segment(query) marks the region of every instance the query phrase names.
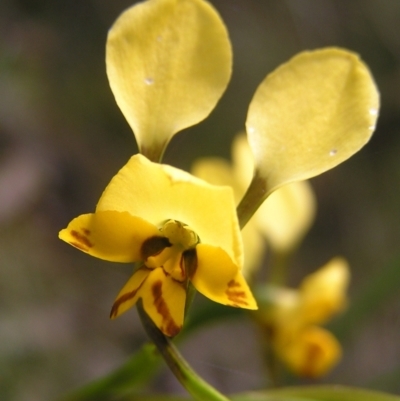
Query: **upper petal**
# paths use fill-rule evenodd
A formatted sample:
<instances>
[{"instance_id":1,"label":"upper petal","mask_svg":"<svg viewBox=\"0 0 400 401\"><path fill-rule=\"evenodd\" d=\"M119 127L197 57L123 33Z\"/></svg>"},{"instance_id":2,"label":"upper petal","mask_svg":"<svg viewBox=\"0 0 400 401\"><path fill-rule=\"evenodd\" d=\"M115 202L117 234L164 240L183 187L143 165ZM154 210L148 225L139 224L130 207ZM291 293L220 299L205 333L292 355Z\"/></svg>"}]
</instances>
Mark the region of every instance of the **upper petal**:
<instances>
[{"instance_id":1,"label":"upper petal","mask_svg":"<svg viewBox=\"0 0 400 401\"><path fill-rule=\"evenodd\" d=\"M250 104L246 125L250 145L255 157L257 172L266 179L268 192L286 183L310 178L334 167L354 154L369 140L375 128L379 106L379 94L369 70L356 54L337 48L325 49L301 53L277 69L260 84Z\"/></svg>"},{"instance_id":2,"label":"upper petal","mask_svg":"<svg viewBox=\"0 0 400 401\"><path fill-rule=\"evenodd\" d=\"M242 248L233 195L231 188L213 186L181 170L172 167L151 162L143 156L139 154L132 157L128 162L111 181L105 190L97 206L97 211L111 210L126 211L133 216L137 216L159 227L168 219L177 220L190 226L199 237L201 242L221 247L232 259L237 266L241 266Z\"/></svg>"},{"instance_id":3,"label":"upper petal","mask_svg":"<svg viewBox=\"0 0 400 401\"><path fill-rule=\"evenodd\" d=\"M160 235L159 230L153 225L138 217L133 216L124 211L105 210L107 211L98 211L93 214L88 214L82 215L72 220L66 229L61 230L59 234L59 238L87 253L93 256L103 259L116 262L130 262L137 261L142 259L141 248L145 240L154 236Z\"/></svg>"},{"instance_id":4,"label":"upper petal","mask_svg":"<svg viewBox=\"0 0 400 401\"><path fill-rule=\"evenodd\" d=\"M151 146L155 143L165 143L177 132L201 121L210 113L226 88L231 75L232 53L227 31L220 17L210 4L201 0L152 0L140 3L128 9L117 19L109 33L106 48L106 62L108 79L118 105L135 133L140 149Z\"/></svg>"},{"instance_id":5,"label":"upper petal","mask_svg":"<svg viewBox=\"0 0 400 401\"><path fill-rule=\"evenodd\" d=\"M191 280L195 288L204 295L210 299L221 304L250 309L257 309L257 304L238 266L234 264L229 256L222 249L208 245L200 244L196 246L197 260L197 265Z\"/></svg>"}]
</instances>

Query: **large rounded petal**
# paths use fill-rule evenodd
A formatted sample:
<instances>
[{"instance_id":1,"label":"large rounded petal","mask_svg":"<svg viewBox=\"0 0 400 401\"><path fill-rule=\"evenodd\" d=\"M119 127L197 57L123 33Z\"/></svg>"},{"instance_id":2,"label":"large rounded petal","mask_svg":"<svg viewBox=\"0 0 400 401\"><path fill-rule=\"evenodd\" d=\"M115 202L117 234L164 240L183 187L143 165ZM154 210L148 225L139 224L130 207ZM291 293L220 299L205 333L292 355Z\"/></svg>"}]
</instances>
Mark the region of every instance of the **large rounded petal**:
<instances>
[{"instance_id":1,"label":"large rounded petal","mask_svg":"<svg viewBox=\"0 0 400 401\"><path fill-rule=\"evenodd\" d=\"M257 304L241 272L228 255L222 249L208 245L200 244L196 247L197 257L197 265L191 280L195 288L205 296L216 302L226 305L248 309L257 309Z\"/></svg>"},{"instance_id":2,"label":"large rounded petal","mask_svg":"<svg viewBox=\"0 0 400 401\"><path fill-rule=\"evenodd\" d=\"M329 48L310 52L304 52L296 56L287 63L281 66L266 78L257 89L249 108L246 126L250 145L255 156L257 173L267 181L267 193L286 183L310 178L334 167L354 154L370 139L375 127L379 106L379 96L373 79L368 69L355 53L336 48Z\"/></svg>"},{"instance_id":3,"label":"large rounded petal","mask_svg":"<svg viewBox=\"0 0 400 401\"><path fill-rule=\"evenodd\" d=\"M135 133L140 149L151 147L155 144L166 144L176 132L202 121L212 110L226 88L231 75L232 53L227 31L220 17L210 4L201 0L153 0L140 3L126 10L116 21L109 33L106 50L107 76L118 105Z\"/></svg>"},{"instance_id":4,"label":"large rounded petal","mask_svg":"<svg viewBox=\"0 0 400 401\"><path fill-rule=\"evenodd\" d=\"M128 162L111 181L105 190L97 206L97 211L112 210L129 212L132 216L137 216L159 227L168 219L177 220L190 226L199 237L201 242L223 248L237 266L242 266L242 244L237 219L233 194L231 188L213 186L181 170L172 167L151 162L143 156L139 154L132 157Z\"/></svg>"},{"instance_id":5,"label":"large rounded petal","mask_svg":"<svg viewBox=\"0 0 400 401\"><path fill-rule=\"evenodd\" d=\"M66 229L61 230L59 234L59 238L81 250L91 255L105 260L117 262L132 262L142 260L141 248L145 240L160 234L159 230L153 225L138 217L133 216L125 211L116 211L108 210L106 211L98 211L93 214L88 214L82 215L72 220Z\"/></svg>"}]
</instances>

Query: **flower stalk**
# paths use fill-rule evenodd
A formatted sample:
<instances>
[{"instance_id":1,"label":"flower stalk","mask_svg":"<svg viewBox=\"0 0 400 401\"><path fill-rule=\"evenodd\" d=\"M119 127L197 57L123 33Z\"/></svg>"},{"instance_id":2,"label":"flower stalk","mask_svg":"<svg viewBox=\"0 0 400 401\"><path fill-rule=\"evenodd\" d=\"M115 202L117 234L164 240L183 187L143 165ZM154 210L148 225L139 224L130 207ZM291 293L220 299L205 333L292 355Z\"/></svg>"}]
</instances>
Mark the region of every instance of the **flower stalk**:
<instances>
[{"instance_id":1,"label":"flower stalk","mask_svg":"<svg viewBox=\"0 0 400 401\"><path fill-rule=\"evenodd\" d=\"M248 222L267 197L269 195L267 186L267 182L265 178L260 175L256 170L255 173L249 186L245 194L237 207L237 212L240 228L243 229Z\"/></svg>"},{"instance_id":2,"label":"flower stalk","mask_svg":"<svg viewBox=\"0 0 400 401\"><path fill-rule=\"evenodd\" d=\"M166 362L171 371L186 390L192 395L195 400L201 401L205 400L212 401L230 401L227 397L220 393L201 378L196 373L189 365L172 343L158 328L149 317L144 310L141 301L136 305L144 328L148 336L153 342Z\"/></svg>"}]
</instances>

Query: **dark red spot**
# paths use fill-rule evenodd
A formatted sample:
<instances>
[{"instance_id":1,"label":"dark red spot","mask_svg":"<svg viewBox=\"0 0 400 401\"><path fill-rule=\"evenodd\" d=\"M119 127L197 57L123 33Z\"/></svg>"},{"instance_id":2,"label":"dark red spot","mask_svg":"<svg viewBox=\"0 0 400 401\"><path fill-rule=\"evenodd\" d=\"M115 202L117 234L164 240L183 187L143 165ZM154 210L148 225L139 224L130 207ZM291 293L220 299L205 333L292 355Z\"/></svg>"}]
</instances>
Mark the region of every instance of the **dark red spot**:
<instances>
[{"instance_id":1,"label":"dark red spot","mask_svg":"<svg viewBox=\"0 0 400 401\"><path fill-rule=\"evenodd\" d=\"M162 281L158 279L152 286L152 293L154 300L154 304L156 308L158 313L162 316L163 320L162 328L160 328L163 333L171 337L176 335L181 331L181 326L178 326L174 321L169 310L168 306L163 297L162 292Z\"/></svg>"},{"instance_id":2,"label":"dark red spot","mask_svg":"<svg viewBox=\"0 0 400 401\"><path fill-rule=\"evenodd\" d=\"M152 256L154 256L160 254L166 247L170 247L171 245L167 238L159 236L155 236L150 238L145 241L144 242L141 247L141 252L142 260L145 260Z\"/></svg>"},{"instance_id":3,"label":"dark red spot","mask_svg":"<svg viewBox=\"0 0 400 401\"><path fill-rule=\"evenodd\" d=\"M88 251L88 248L94 247L92 243L86 235L79 232L75 230L71 230L70 235L75 238L76 241L72 242L69 243L85 251Z\"/></svg>"},{"instance_id":4,"label":"dark red spot","mask_svg":"<svg viewBox=\"0 0 400 401\"><path fill-rule=\"evenodd\" d=\"M319 373L315 371L315 365L317 364L318 360L322 358L323 356L324 351L321 346L317 345L319 344L309 343L311 344L307 344L306 357L305 363L302 370L302 375L306 377L313 378L315 378L318 374Z\"/></svg>"},{"instance_id":5,"label":"dark red spot","mask_svg":"<svg viewBox=\"0 0 400 401\"><path fill-rule=\"evenodd\" d=\"M194 275L197 269L198 263L197 257L197 253L195 248L184 251L182 257L183 255L183 268L186 273L187 277L191 279Z\"/></svg>"},{"instance_id":6,"label":"dark red spot","mask_svg":"<svg viewBox=\"0 0 400 401\"><path fill-rule=\"evenodd\" d=\"M225 293L228 297L229 300L233 302L232 306L238 307L242 306L246 306L249 304L246 300L246 295L245 291L234 288L240 287L240 283L235 281L234 279L230 280L227 285L228 287Z\"/></svg>"}]
</instances>

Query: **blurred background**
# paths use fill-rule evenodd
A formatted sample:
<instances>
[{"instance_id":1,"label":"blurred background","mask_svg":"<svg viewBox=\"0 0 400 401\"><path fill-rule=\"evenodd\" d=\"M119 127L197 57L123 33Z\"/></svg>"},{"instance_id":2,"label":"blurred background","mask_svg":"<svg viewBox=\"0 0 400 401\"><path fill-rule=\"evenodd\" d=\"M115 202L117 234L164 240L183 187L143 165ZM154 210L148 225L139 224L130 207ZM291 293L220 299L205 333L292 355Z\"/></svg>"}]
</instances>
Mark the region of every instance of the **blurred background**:
<instances>
[{"instance_id":1,"label":"blurred background","mask_svg":"<svg viewBox=\"0 0 400 401\"><path fill-rule=\"evenodd\" d=\"M89 257L58 240L57 234L73 217L93 210L102 191L110 179L137 149L131 130L117 107L107 81L104 62L107 31L119 14L135 2L123 0L0 0L0 400L53 400L70 390L108 373L119 366L146 340L134 310L111 322L107 317L114 298L130 273L131 266L108 263ZM400 32L400 2L396 0L318 0L211 0L228 26L234 50L234 72L229 88L208 120L174 137L166 153L165 162L188 170L195 158L208 155L230 157L230 144L234 135L244 127L248 105L257 86L266 74L301 50L339 45L359 53L369 66L381 91L382 109L376 132L368 145L351 159L333 170L312 180L318 202L317 220L293 261L290 284L297 285L302 277L337 255L344 255L353 269L350 296L358 306L333 326L344 345L344 360L323 382L362 386L400 393L400 296L395 294L400 282ZM256 389L265 384L257 342L257 333L250 320L243 318L213 324L196 331L180 345L180 349L197 370L220 389L229 392ZM155 391L181 391L175 379L163 369L149 388Z\"/></svg>"}]
</instances>

